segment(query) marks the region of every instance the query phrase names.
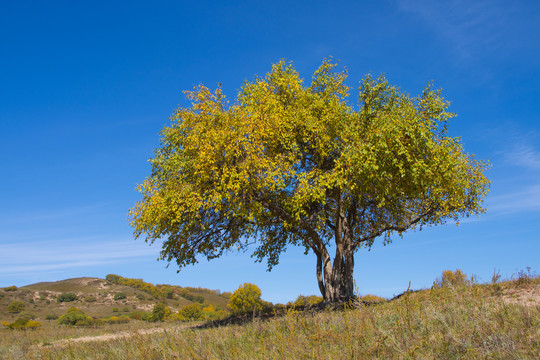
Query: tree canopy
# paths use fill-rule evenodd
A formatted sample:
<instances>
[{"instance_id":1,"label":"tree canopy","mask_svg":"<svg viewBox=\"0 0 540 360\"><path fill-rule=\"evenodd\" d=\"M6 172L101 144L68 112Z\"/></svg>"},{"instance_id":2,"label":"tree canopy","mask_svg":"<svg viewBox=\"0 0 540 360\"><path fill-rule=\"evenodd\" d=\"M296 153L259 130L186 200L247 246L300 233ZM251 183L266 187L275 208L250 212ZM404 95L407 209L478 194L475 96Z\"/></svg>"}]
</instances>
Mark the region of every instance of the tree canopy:
<instances>
[{"instance_id":1,"label":"tree canopy","mask_svg":"<svg viewBox=\"0 0 540 360\"><path fill-rule=\"evenodd\" d=\"M261 290L254 284L248 283L244 283L232 294L229 300L228 306L234 313L241 314L245 313L254 312L262 309Z\"/></svg>"},{"instance_id":2,"label":"tree canopy","mask_svg":"<svg viewBox=\"0 0 540 360\"><path fill-rule=\"evenodd\" d=\"M161 258L182 267L197 262L201 256L212 260L227 251L255 246L254 255L259 262L266 259L269 269L278 264L280 255L289 246L300 246L316 256L316 274L320 290L327 303L353 296L354 253L361 248L370 248L377 238L386 243L406 230L444 223L448 220L483 212L482 201L488 190L489 182L483 173L487 164L465 153L459 138L448 136L447 124L454 115L446 110L450 104L441 96L441 91L428 85L420 95L411 97L390 84L383 76L376 78L367 75L360 84L357 107L348 103L350 89L345 83L347 71L337 71L335 62L324 60L307 86L291 64L282 61L274 65L266 76L244 84L233 104L228 102L219 86L214 92L202 85L187 94L192 103L191 108L179 108L171 118L171 124L162 130L161 144L151 161L152 173L138 188L143 197L129 213L136 238L142 236L151 243L160 238L164 239Z\"/></svg>"}]
</instances>

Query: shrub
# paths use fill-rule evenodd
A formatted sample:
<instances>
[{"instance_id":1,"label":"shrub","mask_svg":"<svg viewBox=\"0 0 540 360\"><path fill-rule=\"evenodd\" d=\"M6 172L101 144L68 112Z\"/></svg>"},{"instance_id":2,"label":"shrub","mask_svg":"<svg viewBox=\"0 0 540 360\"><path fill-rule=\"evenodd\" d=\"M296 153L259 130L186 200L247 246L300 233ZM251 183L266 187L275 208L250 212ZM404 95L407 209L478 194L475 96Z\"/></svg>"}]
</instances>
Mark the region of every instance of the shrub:
<instances>
[{"instance_id":1,"label":"shrub","mask_svg":"<svg viewBox=\"0 0 540 360\"><path fill-rule=\"evenodd\" d=\"M179 292L180 296L185 298L189 300L187 297L188 296L190 296L190 294L188 290L184 288L181 288Z\"/></svg>"},{"instance_id":2,"label":"shrub","mask_svg":"<svg viewBox=\"0 0 540 360\"><path fill-rule=\"evenodd\" d=\"M25 312L26 313L23 313L19 314L18 319L22 319L26 321L33 320L37 319L36 318L36 316L34 314Z\"/></svg>"},{"instance_id":3,"label":"shrub","mask_svg":"<svg viewBox=\"0 0 540 360\"><path fill-rule=\"evenodd\" d=\"M172 287L168 286L165 286L161 288L161 296L168 299L173 299L174 297L174 291Z\"/></svg>"},{"instance_id":4,"label":"shrub","mask_svg":"<svg viewBox=\"0 0 540 360\"><path fill-rule=\"evenodd\" d=\"M90 303L98 301L96 300L98 299L94 296L90 295L84 297L84 301Z\"/></svg>"},{"instance_id":5,"label":"shrub","mask_svg":"<svg viewBox=\"0 0 540 360\"><path fill-rule=\"evenodd\" d=\"M466 275L459 268L454 271L450 270L444 270L442 274L442 278L436 279L434 283L434 287L447 287L452 286L454 287L467 285L470 283L467 279Z\"/></svg>"},{"instance_id":6,"label":"shrub","mask_svg":"<svg viewBox=\"0 0 540 360\"><path fill-rule=\"evenodd\" d=\"M146 299L146 297L142 294L137 294L136 297L137 299L141 300L141 301Z\"/></svg>"},{"instance_id":7,"label":"shrub","mask_svg":"<svg viewBox=\"0 0 540 360\"><path fill-rule=\"evenodd\" d=\"M18 290L17 286L13 285L5 288L4 287L4 291L9 292L16 291Z\"/></svg>"},{"instance_id":8,"label":"shrub","mask_svg":"<svg viewBox=\"0 0 540 360\"><path fill-rule=\"evenodd\" d=\"M528 285L533 283L533 280L536 275L535 273L531 273L531 268L527 266L527 272L523 271L525 270L520 270L517 275L517 279L516 279L515 283L517 286L521 286Z\"/></svg>"},{"instance_id":9,"label":"shrub","mask_svg":"<svg viewBox=\"0 0 540 360\"><path fill-rule=\"evenodd\" d=\"M31 329L35 329L42 326L40 322L32 320L34 319L33 315L27 314L30 316L19 316L13 323L3 322L2 321L2 325L6 326L10 329L18 329L22 330Z\"/></svg>"},{"instance_id":10,"label":"shrub","mask_svg":"<svg viewBox=\"0 0 540 360\"><path fill-rule=\"evenodd\" d=\"M223 297L227 299L231 299L229 298L233 295L232 294L231 292L224 292L219 295L219 296Z\"/></svg>"},{"instance_id":11,"label":"shrub","mask_svg":"<svg viewBox=\"0 0 540 360\"><path fill-rule=\"evenodd\" d=\"M191 321L198 320L203 318L203 310L201 305L197 303L193 303L185 306L181 308L178 312L178 316L179 320L184 321Z\"/></svg>"},{"instance_id":12,"label":"shrub","mask_svg":"<svg viewBox=\"0 0 540 360\"><path fill-rule=\"evenodd\" d=\"M71 307L73 308L68 309L67 312L58 319L58 323L63 325L84 326L88 326L93 325L94 322L92 318L77 308Z\"/></svg>"},{"instance_id":13,"label":"shrub","mask_svg":"<svg viewBox=\"0 0 540 360\"><path fill-rule=\"evenodd\" d=\"M131 310L127 307L124 307L122 310L122 312L128 312Z\"/></svg>"},{"instance_id":14,"label":"shrub","mask_svg":"<svg viewBox=\"0 0 540 360\"><path fill-rule=\"evenodd\" d=\"M144 315L149 314L142 311L133 311L128 315L131 319L142 320Z\"/></svg>"},{"instance_id":15,"label":"shrub","mask_svg":"<svg viewBox=\"0 0 540 360\"><path fill-rule=\"evenodd\" d=\"M292 305L298 307L309 307L317 304L323 301L323 298L319 296L313 295L308 296L300 295L299 295Z\"/></svg>"},{"instance_id":16,"label":"shrub","mask_svg":"<svg viewBox=\"0 0 540 360\"><path fill-rule=\"evenodd\" d=\"M228 316L228 313L222 309L223 308L219 306L217 307L213 305L209 304L205 306L203 304L202 313L202 319L209 320L216 320L224 318Z\"/></svg>"},{"instance_id":17,"label":"shrub","mask_svg":"<svg viewBox=\"0 0 540 360\"><path fill-rule=\"evenodd\" d=\"M55 320L59 318L59 316L55 314L51 313L51 314L46 315L45 319L48 320Z\"/></svg>"},{"instance_id":18,"label":"shrub","mask_svg":"<svg viewBox=\"0 0 540 360\"><path fill-rule=\"evenodd\" d=\"M131 320L130 319L128 316L122 315L124 316L114 316L107 318L102 319L100 320L107 324L114 324L127 323Z\"/></svg>"},{"instance_id":19,"label":"shrub","mask_svg":"<svg viewBox=\"0 0 540 360\"><path fill-rule=\"evenodd\" d=\"M119 312L119 309L115 307L116 308L112 308L112 312Z\"/></svg>"},{"instance_id":20,"label":"shrub","mask_svg":"<svg viewBox=\"0 0 540 360\"><path fill-rule=\"evenodd\" d=\"M115 284L119 284L121 277L121 276L113 274L108 274L105 279L109 282Z\"/></svg>"},{"instance_id":21,"label":"shrub","mask_svg":"<svg viewBox=\"0 0 540 360\"><path fill-rule=\"evenodd\" d=\"M194 296L192 301L193 301L197 302L201 304L205 302L205 298L203 296L199 295L196 295Z\"/></svg>"},{"instance_id":22,"label":"shrub","mask_svg":"<svg viewBox=\"0 0 540 360\"><path fill-rule=\"evenodd\" d=\"M42 323L38 321L30 320L25 324L24 328L29 329L33 329L38 328L42 326Z\"/></svg>"},{"instance_id":23,"label":"shrub","mask_svg":"<svg viewBox=\"0 0 540 360\"><path fill-rule=\"evenodd\" d=\"M13 301L9 303L7 309L9 313L19 313L24 310L25 306L25 304L21 301Z\"/></svg>"},{"instance_id":24,"label":"shrub","mask_svg":"<svg viewBox=\"0 0 540 360\"><path fill-rule=\"evenodd\" d=\"M376 303L385 302L386 300L387 299L374 295L369 294L363 296L358 299L359 301L365 303L369 303L373 304Z\"/></svg>"},{"instance_id":25,"label":"shrub","mask_svg":"<svg viewBox=\"0 0 540 360\"><path fill-rule=\"evenodd\" d=\"M171 313L170 309L163 303L159 303L154 305L151 315L147 313L142 316L142 320L147 321L153 322L162 321L170 315Z\"/></svg>"},{"instance_id":26,"label":"shrub","mask_svg":"<svg viewBox=\"0 0 540 360\"><path fill-rule=\"evenodd\" d=\"M114 300L119 300L126 299L127 295L121 292L120 293L116 293L114 296Z\"/></svg>"},{"instance_id":27,"label":"shrub","mask_svg":"<svg viewBox=\"0 0 540 360\"><path fill-rule=\"evenodd\" d=\"M239 314L243 314L251 312L255 313L256 310L262 310L261 291L256 285L249 283L244 283L232 295L229 300L228 306L234 313Z\"/></svg>"},{"instance_id":28,"label":"shrub","mask_svg":"<svg viewBox=\"0 0 540 360\"><path fill-rule=\"evenodd\" d=\"M62 293L64 294L59 294L57 297L57 302L61 303L62 302L72 302L78 299L77 295L76 295L73 293Z\"/></svg>"}]
</instances>

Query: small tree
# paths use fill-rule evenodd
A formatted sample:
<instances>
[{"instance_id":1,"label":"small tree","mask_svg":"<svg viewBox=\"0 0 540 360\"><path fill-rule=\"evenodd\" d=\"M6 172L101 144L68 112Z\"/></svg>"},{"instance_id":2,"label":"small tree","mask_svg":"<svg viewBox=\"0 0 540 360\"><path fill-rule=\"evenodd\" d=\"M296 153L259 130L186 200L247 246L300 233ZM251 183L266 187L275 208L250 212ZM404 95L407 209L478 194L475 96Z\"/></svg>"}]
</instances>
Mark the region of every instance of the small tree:
<instances>
[{"instance_id":1,"label":"small tree","mask_svg":"<svg viewBox=\"0 0 540 360\"><path fill-rule=\"evenodd\" d=\"M163 303L157 303L159 304L155 304L151 315L150 320L155 322L160 321L164 321L171 313L170 309Z\"/></svg>"},{"instance_id":2,"label":"small tree","mask_svg":"<svg viewBox=\"0 0 540 360\"><path fill-rule=\"evenodd\" d=\"M19 313L25 309L25 304L21 301L13 301L9 303L7 309L9 313Z\"/></svg>"},{"instance_id":3,"label":"small tree","mask_svg":"<svg viewBox=\"0 0 540 360\"><path fill-rule=\"evenodd\" d=\"M256 285L249 283L244 283L232 295L229 300L228 306L234 313L239 314L244 314L249 312L253 312L253 314L258 310L262 309L261 291Z\"/></svg>"}]
</instances>

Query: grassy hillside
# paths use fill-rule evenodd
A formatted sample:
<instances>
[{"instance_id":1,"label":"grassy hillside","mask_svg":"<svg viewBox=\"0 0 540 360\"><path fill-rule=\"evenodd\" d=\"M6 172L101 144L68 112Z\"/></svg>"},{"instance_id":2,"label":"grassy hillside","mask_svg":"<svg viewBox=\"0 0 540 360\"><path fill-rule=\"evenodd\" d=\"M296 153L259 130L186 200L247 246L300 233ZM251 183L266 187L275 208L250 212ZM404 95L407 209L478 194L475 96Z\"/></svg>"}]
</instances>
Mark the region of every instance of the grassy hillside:
<instances>
[{"instance_id":1,"label":"grassy hillside","mask_svg":"<svg viewBox=\"0 0 540 360\"><path fill-rule=\"evenodd\" d=\"M0 343L0 356L12 359L249 359L367 359L375 358L418 359L535 359L540 352L540 277L521 276L515 280L480 285L465 281L442 281L432 289L405 293L395 299L370 305L360 302L339 311L298 311L291 308L284 315L264 321L259 319L238 325L193 329L180 328L171 323L165 323L166 331L136 334L129 337L111 337L106 341L94 341L90 338L83 342L59 343L53 341L73 334L52 334L45 329L30 331L3 331ZM96 329L87 329L87 334L95 334Z\"/></svg>"},{"instance_id":2,"label":"grassy hillside","mask_svg":"<svg viewBox=\"0 0 540 360\"><path fill-rule=\"evenodd\" d=\"M104 279L83 277L63 280L55 282L43 282L17 288L0 288L0 321L12 321L23 313L30 313L40 321L46 319L47 315L63 315L69 307L76 307L92 317L99 318L131 313L135 311L150 311L156 303L163 302L174 312L187 305L199 302L213 305L224 310L229 299L225 296L218 294L217 291L200 288L184 288L168 285L156 286L149 284L153 288L159 289L164 286L171 287L172 293L167 297L150 293L140 289L125 285L113 283ZM15 300L24 303L24 309L19 313L9 312L8 305ZM76 301L58 302L58 297L70 293L77 296ZM116 294L124 294L126 298L122 298Z\"/></svg>"}]
</instances>

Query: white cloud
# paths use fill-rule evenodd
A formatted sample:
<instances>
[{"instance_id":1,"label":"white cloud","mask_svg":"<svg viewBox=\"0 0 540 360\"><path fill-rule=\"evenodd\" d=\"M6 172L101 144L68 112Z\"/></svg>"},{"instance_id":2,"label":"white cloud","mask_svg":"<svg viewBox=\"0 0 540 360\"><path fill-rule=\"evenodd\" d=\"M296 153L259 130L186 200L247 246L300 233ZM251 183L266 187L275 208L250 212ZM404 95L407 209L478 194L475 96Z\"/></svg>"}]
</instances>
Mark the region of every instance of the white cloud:
<instances>
[{"instance_id":1,"label":"white cloud","mask_svg":"<svg viewBox=\"0 0 540 360\"><path fill-rule=\"evenodd\" d=\"M497 196L489 197L487 203L488 215L505 215L524 212L531 212L540 211L540 183L515 192Z\"/></svg>"},{"instance_id":2,"label":"white cloud","mask_svg":"<svg viewBox=\"0 0 540 360\"><path fill-rule=\"evenodd\" d=\"M511 164L521 166L530 169L536 170L540 170L540 152L536 150L533 146L523 143L517 145L514 149L506 153L505 156L506 161Z\"/></svg>"},{"instance_id":3,"label":"white cloud","mask_svg":"<svg viewBox=\"0 0 540 360\"><path fill-rule=\"evenodd\" d=\"M0 225L32 224L41 221L59 220L65 218L86 216L103 212L110 203L100 203L96 204L84 205L76 207L52 210L48 208L32 212L16 213L8 213L2 214L2 219L0 219Z\"/></svg>"},{"instance_id":4,"label":"white cloud","mask_svg":"<svg viewBox=\"0 0 540 360\"><path fill-rule=\"evenodd\" d=\"M494 6L493 1L475 1L459 0L437 1L426 0L422 1L414 0L403 0L399 2L401 10L415 14L429 25L437 35L441 36L452 48L453 53L463 60L495 53L501 48L505 46L503 34L507 25L509 8L504 6Z\"/></svg>"},{"instance_id":5,"label":"white cloud","mask_svg":"<svg viewBox=\"0 0 540 360\"><path fill-rule=\"evenodd\" d=\"M0 254L2 254L2 261L0 261L0 275L8 278L14 275L20 276L24 274L39 272L47 272L59 270L67 270L115 263L139 257L154 258L158 256L159 247L150 247L141 241L130 241L114 239L107 239L103 237L82 237L59 240L61 241L42 241L19 243L8 243L0 244Z\"/></svg>"}]
</instances>

